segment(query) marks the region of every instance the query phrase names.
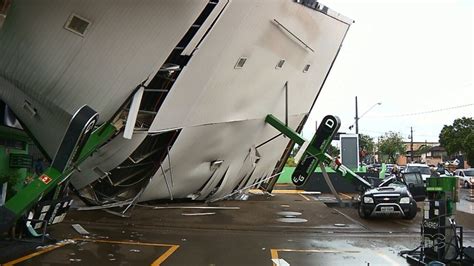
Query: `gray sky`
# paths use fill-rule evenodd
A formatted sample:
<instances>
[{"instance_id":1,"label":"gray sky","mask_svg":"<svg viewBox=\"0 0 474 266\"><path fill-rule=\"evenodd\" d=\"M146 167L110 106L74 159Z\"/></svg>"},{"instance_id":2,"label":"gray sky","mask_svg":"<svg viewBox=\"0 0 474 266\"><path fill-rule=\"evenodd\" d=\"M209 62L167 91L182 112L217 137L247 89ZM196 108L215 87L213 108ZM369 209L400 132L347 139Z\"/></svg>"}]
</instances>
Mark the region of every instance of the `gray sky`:
<instances>
[{"instance_id":1,"label":"gray sky","mask_svg":"<svg viewBox=\"0 0 474 266\"><path fill-rule=\"evenodd\" d=\"M359 132L376 138L388 131L400 132L406 140L410 132L410 125L414 130L414 141L438 141L439 132L445 124L452 124L453 120L463 116L474 117L473 60L474 0L320 0L324 4L338 12L355 20L348 33L340 53L317 102L303 133L306 138L310 138L314 130L315 121L321 121L326 114L334 114L340 117L342 121L341 132L355 133L347 128L354 123L355 109L354 97L358 95L359 109L359 116L378 102L383 103L374 107L359 121ZM465 107L426 114L414 115L405 115L455 107L470 105Z\"/></svg>"}]
</instances>

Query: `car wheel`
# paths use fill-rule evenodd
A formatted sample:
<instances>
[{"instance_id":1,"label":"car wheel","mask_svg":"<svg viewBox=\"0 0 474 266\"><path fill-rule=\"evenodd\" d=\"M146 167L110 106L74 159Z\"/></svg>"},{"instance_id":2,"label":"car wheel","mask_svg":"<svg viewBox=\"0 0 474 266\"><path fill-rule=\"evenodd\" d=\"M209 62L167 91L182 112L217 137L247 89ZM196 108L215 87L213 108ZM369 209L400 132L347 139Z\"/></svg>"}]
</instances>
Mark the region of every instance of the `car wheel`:
<instances>
[{"instance_id":1,"label":"car wheel","mask_svg":"<svg viewBox=\"0 0 474 266\"><path fill-rule=\"evenodd\" d=\"M470 188L470 184L466 181L464 183L464 188Z\"/></svg>"},{"instance_id":2,"label":"car wheel","mask_svg":"<svg viewBox=\"0 0 474 266\"><path fill-rule=\"evenodd\" d=\"M408 213L405 213L404 219L411 220L415 218L417 213L417 206L415 201L413 201L409 211Z\"/></svg>"},{"instance_id":3,"label":"car wheel","mask_svg":"<svg viewBox=\"0 0 474 266\"><path fill-rule=\"evenodd\" d=\"M415 218L416 216L416 211L410 211L409 213L405 214L404 219L411 220Z\"/></svg>"},{"instance_id":4,"label":"car wheel","mask_svg":"<svg viewBox=\"0 0 474 266\"><path fill-rule=\"evenodd\" d=\"M363 205L361 204L359 204L358 211L359 217L363 219L368 219L369 217L364 211Z\"/></svg>"}]
</instances>

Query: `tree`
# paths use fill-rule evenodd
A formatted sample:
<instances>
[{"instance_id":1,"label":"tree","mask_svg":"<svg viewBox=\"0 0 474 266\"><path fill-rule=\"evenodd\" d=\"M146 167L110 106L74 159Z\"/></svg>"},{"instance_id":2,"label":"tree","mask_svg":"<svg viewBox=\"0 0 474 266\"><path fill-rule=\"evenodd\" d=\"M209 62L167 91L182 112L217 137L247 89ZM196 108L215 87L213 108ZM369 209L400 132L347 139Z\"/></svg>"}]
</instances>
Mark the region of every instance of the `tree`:
<instances>
[{"instance_id":1,"label":"tree","mask_svg":"<svg viewBox=\"0 0 474 266\"><path fill-rule=\"evenodd\" d=\"M469 165L472 166L474 165L474 132L471 132L470 134L465 137L464 143L464 147L466 155L466 159Z\"/></svg>"},{"instance_id":2,"label":"tree","mask_svg":"<svg viewBox=\"0 0 474 266\"><path fill-rule=\"evenodd\" d=\"M414 151L414 155L416 156L420 156L424 154L426 154L430 151L432 147L424 144L422 145L417 149L419 150Z\"/></svg>"},{"instance_id":3,"label":"tree","mask_svg":"<svg viewBox=\"0 0 474 266\"><path fill-rule=\"evenodd\" d=\"M359 145L362 150L366 151L367 154L373 154L375 146L375 142L374 142L373 138L368 135L362 134L360 134L359 141Z\"/></svg>"},{"instance_id":4,"label":"tree","mask_svg":"<svg viewBox=\"0 0 474 266\"><path fill-rule=\"evenodd\" d=\"M474 133L474 118L469 118L464 117L455 119L452 125L444 125L439 136L439 140L440 144L444 147L449 155L454 155L460 153L465 154L467 160L470 165L474 165L474 136L472 136Z\"/></svg>"},{"instance_id":5,"label":"tree","mask_svg":"<svg viewBox=\"0 0 474 266\"><path fill-rule=\"evenodd\" d=\"M385 135L381 137L378 146L380 152L384 155L388 156L389 162L392 163L396 163L397 158L399 154L403 154L406 152L402 137L401 137L400 133L396 133L391 131L386 133L385 134Z\"/></svg>"},{"instance_id":6,"label":"tree","mask_svg":"<svg viewBox=\"0 0 474 266\"><path fill-rule=\"evenodd\" d=\"M374 153L375 143L372 137L369 136L364 134L360 134L359 137L359 144L360 152L359 150L360 160L363 162L368 163L372 162Z\"/></svg>"}]
</instances>

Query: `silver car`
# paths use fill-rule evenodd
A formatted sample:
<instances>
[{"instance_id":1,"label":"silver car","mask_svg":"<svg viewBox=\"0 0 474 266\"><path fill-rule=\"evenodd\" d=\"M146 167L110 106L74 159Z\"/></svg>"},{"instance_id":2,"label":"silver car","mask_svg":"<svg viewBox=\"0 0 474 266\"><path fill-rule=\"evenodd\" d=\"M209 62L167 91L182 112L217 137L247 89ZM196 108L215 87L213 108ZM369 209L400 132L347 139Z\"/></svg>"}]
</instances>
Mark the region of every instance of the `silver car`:
<instances>
[{"instance_id":1,"label":"silver car","mask_svg":"<svg viewBox=\"0 0 474 266\"><path fill-rule=\"evenodd\" d=\"M455 171L455 175L459 177L460 179L461 185L466 188L470 188L473 186L474 182L474 168L471 168L467 169L459 169Z\"/></svg>"}]
</instances>

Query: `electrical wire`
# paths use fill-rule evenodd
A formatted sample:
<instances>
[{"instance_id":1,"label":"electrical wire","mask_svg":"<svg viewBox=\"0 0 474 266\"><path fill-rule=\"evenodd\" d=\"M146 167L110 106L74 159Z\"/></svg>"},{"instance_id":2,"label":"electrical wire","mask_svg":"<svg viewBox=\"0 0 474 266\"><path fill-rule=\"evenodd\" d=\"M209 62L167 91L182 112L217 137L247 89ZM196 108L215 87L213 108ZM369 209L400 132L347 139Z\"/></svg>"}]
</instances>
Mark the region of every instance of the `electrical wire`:
<instances>
[{"instance_id":1,"label":"electrical wire","mask_svg":"<svg viewBox=\"0 0 474 266\"><path fill-rule=\"evenodd\" d=\"M464 108L471 106L474 106L474 103L469 103L471 104L466 104L458 106L455 106L443 108L427 111L417 112L413 113L397 114L390 115L376 116L368 116L371 118L394 118L411 116L415 116L429 114L440 112L457 109Z\"/></svg>"}]
</instances>

